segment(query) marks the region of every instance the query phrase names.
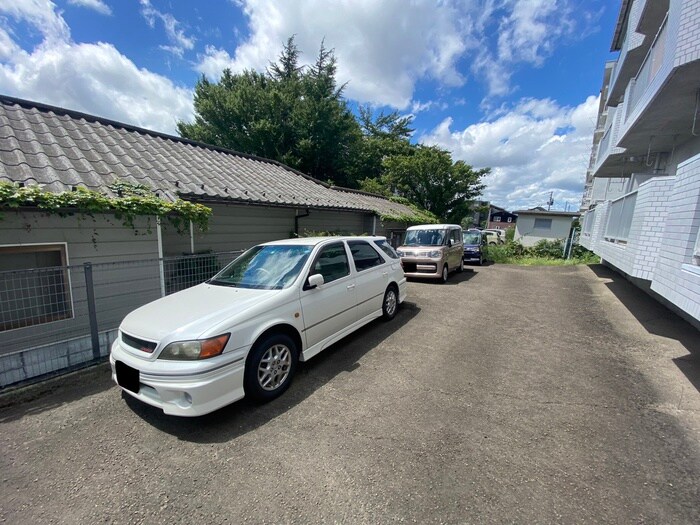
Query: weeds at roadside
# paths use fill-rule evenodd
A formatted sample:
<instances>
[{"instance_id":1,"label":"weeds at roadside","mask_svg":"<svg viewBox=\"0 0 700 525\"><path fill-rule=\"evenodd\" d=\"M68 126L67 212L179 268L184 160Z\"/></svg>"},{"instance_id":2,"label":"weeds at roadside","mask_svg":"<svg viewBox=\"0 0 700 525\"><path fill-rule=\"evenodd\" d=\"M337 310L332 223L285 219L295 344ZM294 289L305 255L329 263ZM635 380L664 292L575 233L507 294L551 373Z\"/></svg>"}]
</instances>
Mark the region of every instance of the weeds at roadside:
<instances>
[{"instance_id":1,"label":"weeds at roadside","mask_svg":"<svg viewBox=\"0 0 700 525\"><path fill-rule=\"evenodd\" d=\"M579 245L574 246L570 258L566 260L564 252L564 242L559 240L550 241L542 240L532 247L525 247L519 243L510 241L502 245L490 245L486 247L486 258L490 261L503 264L513 264L529 266L565 266L581 264L594 264L600 261L599 257L594 253Z\"/></svg>"}]
</instances>

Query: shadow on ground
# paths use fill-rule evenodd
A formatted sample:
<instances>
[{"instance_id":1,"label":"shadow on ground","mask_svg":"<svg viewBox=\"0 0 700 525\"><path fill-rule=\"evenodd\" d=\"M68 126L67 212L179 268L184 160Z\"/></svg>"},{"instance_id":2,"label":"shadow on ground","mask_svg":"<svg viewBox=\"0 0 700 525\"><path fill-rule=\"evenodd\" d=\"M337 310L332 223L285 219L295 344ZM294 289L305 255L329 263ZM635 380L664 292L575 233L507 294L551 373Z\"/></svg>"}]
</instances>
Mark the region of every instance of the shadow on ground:
<instances>
[{"instance_id":1,"label":"shadow on ground","mask_svg":"<svg viewBox=\"0 0 700 525\"><path fill-rule=\"evenodd\" d=\"M477 273L474 268L465 266L464 271L461 273L455 272L450 274L446 283L442 283L437 279L422 279L413 277L407 279L411 282L414 283L443 286L453 286L469 280L478 274Z\"/></svg>"},{"instance_id":2,"label":"shadow on ground","mask_svg":"<svg viewBox=\"0 0 700 525\"><path fill-rule=\"evenodd\" d=\"M644 291L629 282L624 276L601 264L588 265L594 273L605 282L606 286L649 333L678 341L688 351L687 355L672 359L675 364L700 393L700 332L694 327Z\"/></svg>"}]
</instances>

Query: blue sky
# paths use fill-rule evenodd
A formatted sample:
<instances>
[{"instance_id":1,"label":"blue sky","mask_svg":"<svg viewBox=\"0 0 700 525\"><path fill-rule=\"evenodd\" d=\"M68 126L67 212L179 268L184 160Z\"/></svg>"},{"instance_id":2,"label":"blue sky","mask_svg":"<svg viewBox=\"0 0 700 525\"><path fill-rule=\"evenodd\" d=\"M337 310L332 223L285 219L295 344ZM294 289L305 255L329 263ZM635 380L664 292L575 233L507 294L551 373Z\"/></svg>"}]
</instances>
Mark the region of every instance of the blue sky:
<instances>
[{"instance_id":1,"label":"blue sky","mask_svg":"<svg viewBox=\"0 0 700 525\"><path fill-rule=\"evenodd\" d=\"M313 61L322 40L337 53L339 81L348 83L345 93L350 102L415 115L413 141L440 145L475 167L491 167L484 198L511 210L542 205L553 191L556 209L579 207L594 128L604 61L613 58L609 50L620 2L601 0L261 0L214 0L202 2L151 0L0 0L0 93L87 112L175 135L175 122L192 119L192 91L199 75L216 79L225 66L237 71L247 68L262 70L278 55L286 38L294 34L305 61Z\"/></svg>"}]
</instances>

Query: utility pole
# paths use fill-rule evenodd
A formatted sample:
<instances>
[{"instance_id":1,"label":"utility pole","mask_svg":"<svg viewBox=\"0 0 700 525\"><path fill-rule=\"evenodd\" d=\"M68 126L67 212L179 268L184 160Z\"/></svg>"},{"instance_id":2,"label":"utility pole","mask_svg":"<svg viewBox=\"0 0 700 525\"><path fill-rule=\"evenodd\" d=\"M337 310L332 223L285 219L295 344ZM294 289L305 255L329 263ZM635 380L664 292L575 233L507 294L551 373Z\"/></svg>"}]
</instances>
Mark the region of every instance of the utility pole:
<instances>
[{"instance_id":1,"label":"utility pole","mask_svg":"<svg viewBox=\"0 0 700 525\"><path fill-rule=\"evenodd\" d=\"M553 197L553 191L550 191L550 194L548 202L547 201L548 206L547 211L550 211L551 206L554 204Z\"/></svg>"}]
</instances>

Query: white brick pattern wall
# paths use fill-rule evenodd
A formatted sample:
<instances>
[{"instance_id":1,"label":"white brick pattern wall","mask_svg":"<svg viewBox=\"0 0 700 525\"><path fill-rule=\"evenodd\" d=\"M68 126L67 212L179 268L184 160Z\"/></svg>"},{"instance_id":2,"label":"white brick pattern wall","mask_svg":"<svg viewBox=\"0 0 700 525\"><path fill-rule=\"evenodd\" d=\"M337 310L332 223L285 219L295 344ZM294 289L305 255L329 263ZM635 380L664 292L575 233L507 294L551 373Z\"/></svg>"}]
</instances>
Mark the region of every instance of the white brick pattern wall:
<instances>
[{"instance_id":1,"label":"white brick pattern wall","mask_svg":"<svg viewBox=\"0 0 700 525\"><path fill-rule=\"evenodd\" d=\"M695 318L700 320L700 269L697 259L693 257L693 251L700 227L700 153L694 157L679 165L673 190L668 200L669 214L666 221L657 263L652 279L651 289L658 293Z\"/></svg>"}]
</instances>

